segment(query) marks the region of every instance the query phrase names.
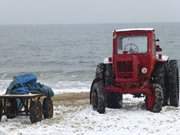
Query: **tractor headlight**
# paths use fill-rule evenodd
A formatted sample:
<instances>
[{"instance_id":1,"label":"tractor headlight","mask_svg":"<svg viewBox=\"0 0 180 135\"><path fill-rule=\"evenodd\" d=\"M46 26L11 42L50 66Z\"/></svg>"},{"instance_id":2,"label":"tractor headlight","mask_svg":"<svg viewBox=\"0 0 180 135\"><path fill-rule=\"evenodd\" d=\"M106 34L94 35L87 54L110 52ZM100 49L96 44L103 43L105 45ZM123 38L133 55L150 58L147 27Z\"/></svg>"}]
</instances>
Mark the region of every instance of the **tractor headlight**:
<instances>
[{"instance_id":1,"label":"tractor headlight","mask_svg":"<svg viewBox=\"0 0 180 135\"><path fill-rule=\"evenodd\" d=\"M148 71L149 70L145 67L144 66L141 70L141 73L146 74Z\"/></svg>"}]
</instances>

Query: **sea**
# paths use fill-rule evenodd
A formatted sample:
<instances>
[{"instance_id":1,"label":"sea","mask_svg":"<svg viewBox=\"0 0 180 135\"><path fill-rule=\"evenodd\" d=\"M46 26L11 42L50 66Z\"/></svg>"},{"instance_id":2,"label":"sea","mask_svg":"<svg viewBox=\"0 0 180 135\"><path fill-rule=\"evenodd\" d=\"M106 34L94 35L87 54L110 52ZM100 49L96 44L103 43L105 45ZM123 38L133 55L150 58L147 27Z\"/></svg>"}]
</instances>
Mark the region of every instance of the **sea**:
<instances>
[{"instance_id":1,"label":"sea","mask_svg":"<svg viewBox=\"0 0 180 135\"><path fill-rule=\"evenodd\" d=\"M132 28L151 27L155 28L156 33L156 37L160 39L160 44L163 50L164 54L168 55L171 59L175 59L180 60L180 23L167 23L144 23L104 24L67 24L29 25L0 25L0 91L4 92L13 78L13 76L24 73L32 73L36 74L38 78L38 82L45 84L53 88L56 93L66 92L70 92L89 91L91 83L95 75L95 71L97 63L103 62L104 58L112 55L112 33L114 29L121 28Z\"/></svg>"}]
</instances>

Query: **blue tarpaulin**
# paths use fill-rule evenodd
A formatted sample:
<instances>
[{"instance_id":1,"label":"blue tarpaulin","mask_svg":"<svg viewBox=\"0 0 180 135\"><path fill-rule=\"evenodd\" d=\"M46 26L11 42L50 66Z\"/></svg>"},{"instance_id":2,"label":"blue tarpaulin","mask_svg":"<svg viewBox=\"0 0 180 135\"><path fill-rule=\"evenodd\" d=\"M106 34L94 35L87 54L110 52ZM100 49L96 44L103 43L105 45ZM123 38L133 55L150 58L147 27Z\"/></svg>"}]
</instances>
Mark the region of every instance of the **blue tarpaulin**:
<instances>
[{"instance_id":1,"label":"blue tarpaulin","mask_svg":"<svg viewBox=\"0 0 180 135\"><path fill-rule=\"evenodd\" d=\"M6 93L9 94L21 94L36 93L43 94L43 95L51 97L55 95L54 94L53 90L49 87L38 82L37 83L37 79L36 75L32 74L33 73L29 73L27 74L23 74L15 76L7 89Z\"/></svg>"},{"instance_id":2,"label":"blue tarpaulin","mask_svg":"<svg viewBox=\"0 0 180 135\"><path fill-rule=\"evenodd\" d=\"M22 84L30 82L32 82L36 83L37 79L36 75L32 74L33 73L30 73L26 74L18 75L14 77L14 81L16 81L16 83Z\"/></svg>"}]
</instances>

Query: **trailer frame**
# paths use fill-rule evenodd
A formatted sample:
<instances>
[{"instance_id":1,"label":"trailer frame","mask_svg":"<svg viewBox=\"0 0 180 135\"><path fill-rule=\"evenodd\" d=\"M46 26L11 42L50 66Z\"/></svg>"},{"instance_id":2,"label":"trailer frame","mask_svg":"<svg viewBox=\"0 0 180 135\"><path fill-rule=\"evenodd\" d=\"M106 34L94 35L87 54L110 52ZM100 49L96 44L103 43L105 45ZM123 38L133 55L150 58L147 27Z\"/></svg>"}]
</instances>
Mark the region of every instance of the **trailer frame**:
<instances>
[{"instance_id":1,"label":"trailer frame","mask_svg":"<svg viewBox=\"0 0 180 135\"><path fill-rule=\"evenodd\" d=\"M50 110L50 112L46 112L46 114L50 114L48 115L49 117L47 118L51 118L53 115L53 104L51 98L38 93L31 93L27 94L6 94L0 95L0 122L2 116L5 115L9 118L13 118L20 115L30 116L30 120L32 123L37 122L42 120L44 112ZM19 110L17 107L13 107L11 104L10 106L9 103L14 104L13 102L15 101L15 104L17 104L16 101L19 100L21 104L21 108ZM10 107L10 109L12 109L14 113L14 116L12 117L8 117L8 113L9 105ZM45 99L49 99L50 103L46 104L46 108L48 107L48 109L44 110L45 106L44 104ZM48 104L49 106L47 106ZM12 102L9 102L10 101ZM44 117L45 119L45 116Z\"/></svg>"}]
</instances>

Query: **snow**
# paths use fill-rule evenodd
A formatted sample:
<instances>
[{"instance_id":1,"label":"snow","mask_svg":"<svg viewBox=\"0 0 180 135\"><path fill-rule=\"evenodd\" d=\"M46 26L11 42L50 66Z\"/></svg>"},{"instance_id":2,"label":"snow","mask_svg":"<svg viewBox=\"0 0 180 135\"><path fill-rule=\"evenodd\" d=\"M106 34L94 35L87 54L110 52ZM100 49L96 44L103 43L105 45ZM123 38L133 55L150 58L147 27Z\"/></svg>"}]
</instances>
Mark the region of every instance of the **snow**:
<instances>
[{"instance_id":1,"label":"snow","mask_svg":"<svg viewBox=\"0 0 180 135\"><path fill-rule=\"evenodd\" d=\"M102 135L100 134L107 135L127 135L131 134L136 135L147 135L151 134L156 135L175 135L180 134L180 108L171 107L169 106L163 107L163 110L159 113L153 113L142 108L145 99L141 98L131 98L133 97L128 95L124 97L123 104L123 108L119 109L112 109L106 108L106 114L100 114L92 110L91 105L87 104L75 106L67 106L61 105L54 107L54 118L46 120L33 124L30 123L29 119L25 116L20 116L13 119L6 119L4 116L1 123L0 121L0 134L3 135L11 134L16 135L35 135L39 134L46 135L60 135L58 134L65 135Z\"/></svg>"},{"instance_id":2,"label":"snow","mask_svg":"<svg viewBox=\"0 0 180 135\"><path fill-rule=\"evenodd\" d=\"M153 31L155 29L153 28L131 28L127 29L117 29L114 31L119 32L132 31Z\"/></svg>"}]
</instances>

